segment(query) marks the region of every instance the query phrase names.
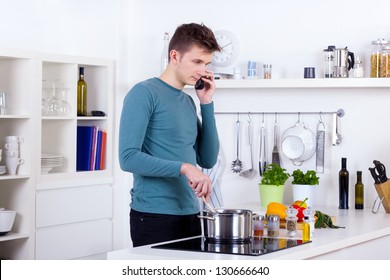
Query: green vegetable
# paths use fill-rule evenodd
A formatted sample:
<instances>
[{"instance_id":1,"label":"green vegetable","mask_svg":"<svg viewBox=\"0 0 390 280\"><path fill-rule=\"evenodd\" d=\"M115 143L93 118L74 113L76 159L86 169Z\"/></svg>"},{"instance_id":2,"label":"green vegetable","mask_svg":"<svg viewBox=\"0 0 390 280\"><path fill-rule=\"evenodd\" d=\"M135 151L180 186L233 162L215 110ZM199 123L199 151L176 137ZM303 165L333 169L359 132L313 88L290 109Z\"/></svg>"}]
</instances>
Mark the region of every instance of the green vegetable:
<instances>
[{"instance_id":1,"label":"green vegetable","mask_svg":"<svg viewBox=\"0 0 390 280\"><path fill-rule=\"evenodd\" d=\"M292 174L293 179L292 184L311 185L318 185L319 183L319 177L316 176L316 171L312 170L309 170L305 173L304 173L299 169L295 170L294 170Z\"/></svg>"},{"instance_id":2,"label":"green vegetable","mask_svg":"<svg viewBox=\"0 0 390 280\"><path fill-rule=\"evenodd\" d=\"M317 218L316 222L315 223L315 228L336 228L334 229L342 228L346 228L344 227L338 226L333 224L333 222L330 216L317 210L315 215Z\"/></svg>"},{"instance_id":3,"label":"green vegetable","mask_svg":"<svg viewBox=\"0 0 390 280\"><path fill-rule=\"evenodd\" d=\"M287 179L291 176L286 170L282 168L278 165L272 163L268 165L267 164L266 169L263 173L261 181L261 184L266 185L274 185L278 186L280 185L284 185Z\"/></svg>"}]
</instances>

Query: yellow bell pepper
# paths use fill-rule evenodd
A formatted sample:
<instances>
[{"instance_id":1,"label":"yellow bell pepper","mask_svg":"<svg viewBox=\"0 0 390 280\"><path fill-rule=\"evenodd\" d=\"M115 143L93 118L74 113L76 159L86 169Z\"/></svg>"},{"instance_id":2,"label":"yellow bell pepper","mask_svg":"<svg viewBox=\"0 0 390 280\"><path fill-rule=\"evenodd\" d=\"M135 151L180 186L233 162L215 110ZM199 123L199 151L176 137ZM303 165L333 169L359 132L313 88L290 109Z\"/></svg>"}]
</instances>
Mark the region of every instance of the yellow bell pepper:
<instances>
[{"instance_id":1,"label":"yellow bell pepper","mask_svg":"<svg viewBox=\"0 0 390 280\"><path fill-rule=\"evenodd\" d=\"M281 220L283 220L285 219L287 215L286 210L287 210L287 206L277 202L272 202L267 205L267 210L266 215L279 215Z\"/></svg>"}]
</instances>

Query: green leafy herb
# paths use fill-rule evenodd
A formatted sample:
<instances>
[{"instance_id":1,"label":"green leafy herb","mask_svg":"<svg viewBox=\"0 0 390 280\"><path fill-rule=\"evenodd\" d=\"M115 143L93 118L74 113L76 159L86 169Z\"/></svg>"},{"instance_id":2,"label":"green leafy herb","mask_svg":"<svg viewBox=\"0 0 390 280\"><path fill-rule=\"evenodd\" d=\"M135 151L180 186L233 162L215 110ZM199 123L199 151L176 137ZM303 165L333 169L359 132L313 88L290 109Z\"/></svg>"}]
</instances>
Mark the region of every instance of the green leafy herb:
<instances>
[{"instance_id":1,"label":"green leafy herb","mask_svg":"<svg viewBox=\"0 0 390 280\"><path fill-rule=\"evenodd\" d=\"M317 218L317 219L315 223L315 228L332 228L336 229L341 228L345 228L345 227L334 225L332 220L330 216L317 210L315 215Z\"/></svg>"},{"instance_id":2,"label":"green leafy herb","mask_svg":"<svg viewBox=\"0 0 390 280\"><path fill-rule=\"evenodd\" d=\"M278 165L273 163L268 165L267 165L265 170L262 176L261 184L266 185L277 185L275 186L283 185L286 181L291 175L286 171L287 170L282 168Z\"/></svg>"},{"instance_id":3,"label":"green leafy herb","mask_svg":"<svg viewBox=\"0 0 390 280\"><path fill-rule=\"evenodd\" d=\"M292 184L311 185L318 185L319 183L319 177L316 176L316 171L312 170L309 170L305 173L304 173L299 169L295 170L294 170L292 174L293 179Z\"/></svg>"}]
</instances>

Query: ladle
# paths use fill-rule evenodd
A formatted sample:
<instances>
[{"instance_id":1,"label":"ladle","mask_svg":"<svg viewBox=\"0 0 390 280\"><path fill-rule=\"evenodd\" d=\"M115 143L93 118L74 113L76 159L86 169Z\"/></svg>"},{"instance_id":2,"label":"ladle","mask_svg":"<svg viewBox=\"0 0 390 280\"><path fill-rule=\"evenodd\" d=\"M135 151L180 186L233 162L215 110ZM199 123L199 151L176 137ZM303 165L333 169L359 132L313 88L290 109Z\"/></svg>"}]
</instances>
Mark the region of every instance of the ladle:
<instances>
[{"instance_id":1,"label":"ladle","mask_svg":"<svg viewBox=\"0 0 390 280\"><path fill-rule=\"evenodd\" d=\"M248 116L248 143L250 151L250 168L241 172L240 175L241 176L249 178L250 177L254 175L255 171L253 165L253 156L252 137L252 128L250 114Z\"/></svg>"},{"instance_id":2,"label":"ladle","mask_svg":"<svg viewBox=\"0 0 390 280\"><path fill-rule=\"evenodd\" d=\"M232 166L232 171L235 173L240 173L242 169L242 163L240 159L239 158L240 140L240 124L239 115L237 115L236 128L236 146L237 144L236 151L236 159L233 161Z\"/></svg>"}]
</instances>

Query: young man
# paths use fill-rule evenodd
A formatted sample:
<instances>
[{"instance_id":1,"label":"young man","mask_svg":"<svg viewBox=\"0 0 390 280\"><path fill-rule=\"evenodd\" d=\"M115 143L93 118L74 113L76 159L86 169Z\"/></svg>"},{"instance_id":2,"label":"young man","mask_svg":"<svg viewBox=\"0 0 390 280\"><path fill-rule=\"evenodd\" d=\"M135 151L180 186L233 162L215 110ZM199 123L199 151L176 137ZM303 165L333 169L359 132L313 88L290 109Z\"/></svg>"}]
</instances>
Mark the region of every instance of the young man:
<instances>
[{"instance_id":1,"label":"young man","mask_svg":"<svg viewBox=\"0 0 390 280\"><path fill-rule=\"evenodd\" d=\"M200 228L198 198L203 196L208 200L212 190L211 180L196 165L210 169L216 162L219 149L219 144L214 115L214 109L212 98L215 88L213 72L205 68L211 61L213 52L221 50L212 31L204 25L192 23L179 26L172 37L169 46L169 62L166 69L159 78L152 78L137 84L132 88L125 98L120 122L119 143L119 159L122 170L133 173L133 187L131 191L130 232L134 247L138 246L202 234ZM195 104L192 98L182 91L185 85L193 85L201 78L205 85L203 89L195 91L200 103L202 122L198 119Z\"/></svg>"}]
</instances>

